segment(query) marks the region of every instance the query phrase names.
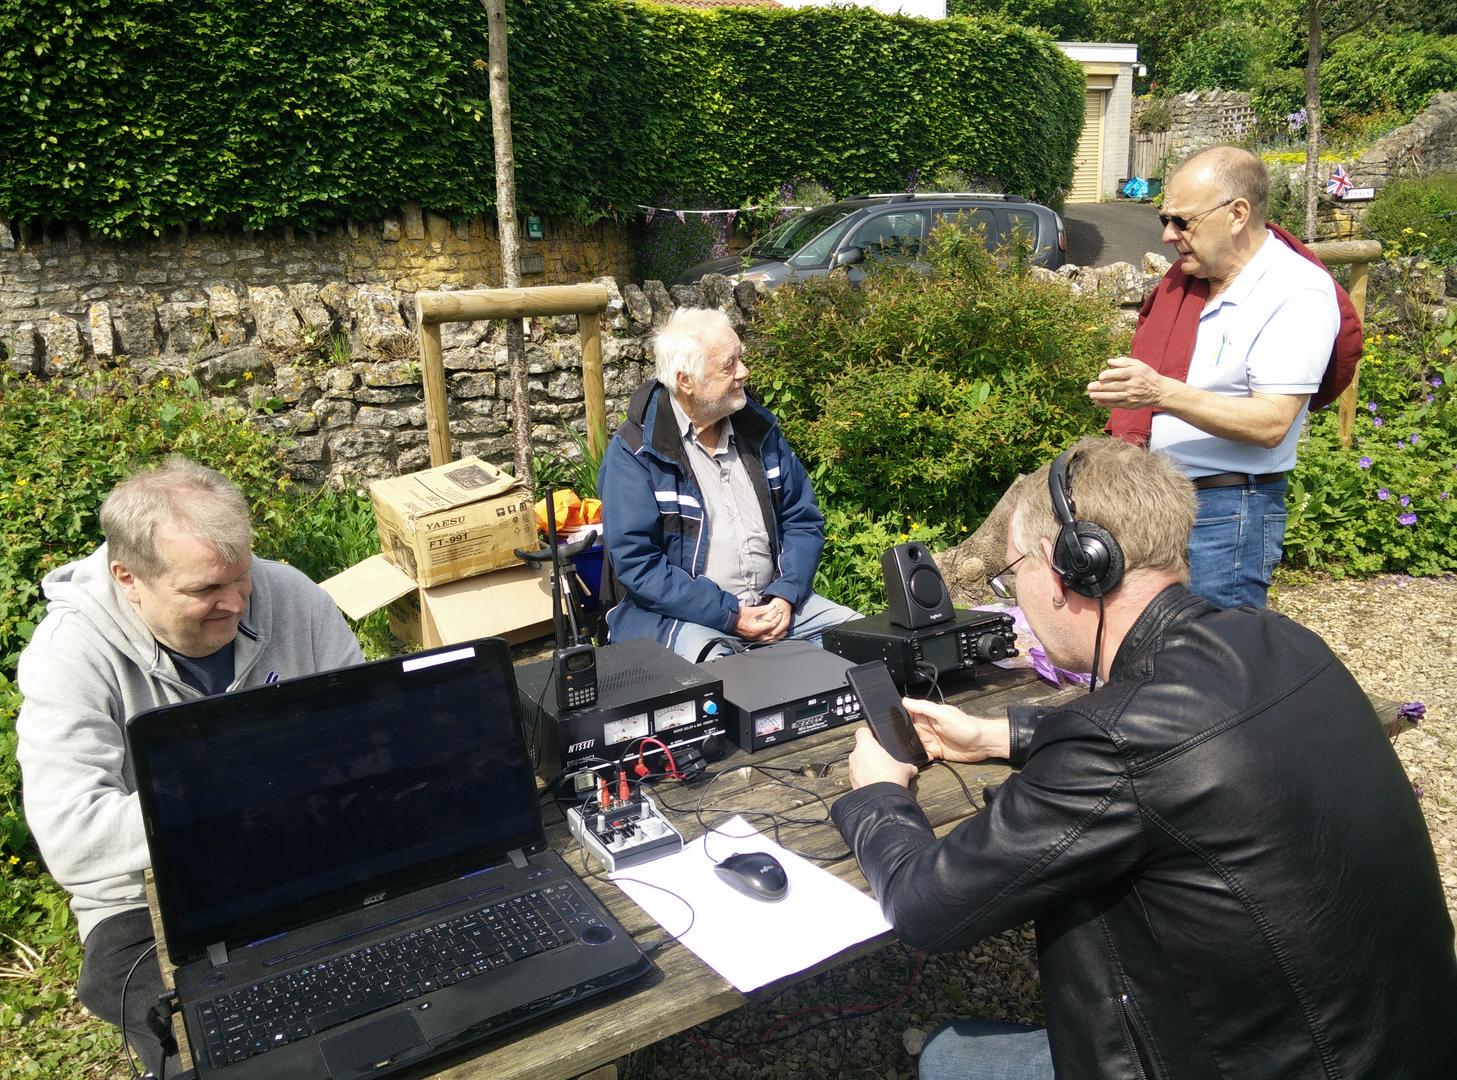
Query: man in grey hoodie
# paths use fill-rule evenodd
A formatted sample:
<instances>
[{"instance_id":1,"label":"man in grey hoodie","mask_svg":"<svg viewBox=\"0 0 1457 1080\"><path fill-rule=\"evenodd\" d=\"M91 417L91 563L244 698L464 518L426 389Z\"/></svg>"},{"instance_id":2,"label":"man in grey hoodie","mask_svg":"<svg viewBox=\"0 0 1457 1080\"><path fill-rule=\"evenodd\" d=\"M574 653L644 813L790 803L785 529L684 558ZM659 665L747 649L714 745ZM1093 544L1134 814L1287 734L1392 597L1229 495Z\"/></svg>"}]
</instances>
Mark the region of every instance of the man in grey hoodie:
<instances>
[{"instance_id":1,"label":"man in grey hoodie","mask_svg":"<svg viewBox=\"0 0 1457 1080\"><path fill-rule=\"evenodd\" d=\"M163 989L142 882L149 856L124 734L125 721L142 710L362 662L358 643L327 594L295 568L253 556L250 512L241 491L220 474L174 454L163 466L135 474L111 491L100 512L106 542L89 556L51 572L42 582L49 609L19 661L19 687L24 699L17 726L26 816L50 872L69 893L85 950L77 997L97 1016L123 1027L122 990L128 973L124 1033L150 1070L177 1069L165 1020L149 1015Z\"/></svg>"}]
</instances>

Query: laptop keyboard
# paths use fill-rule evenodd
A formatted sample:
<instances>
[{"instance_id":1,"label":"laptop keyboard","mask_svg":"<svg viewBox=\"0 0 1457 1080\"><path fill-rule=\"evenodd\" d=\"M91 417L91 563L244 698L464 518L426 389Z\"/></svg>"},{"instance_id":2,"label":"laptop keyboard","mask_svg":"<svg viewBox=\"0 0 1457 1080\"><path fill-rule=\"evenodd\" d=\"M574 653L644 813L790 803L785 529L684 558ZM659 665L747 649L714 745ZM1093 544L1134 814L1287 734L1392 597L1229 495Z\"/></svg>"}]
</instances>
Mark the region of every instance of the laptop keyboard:
<instances>
[{"instance_id":1,"label":"laptop keyboard","mask_svg":"<svg viewBox=\"0 0 1457 1080\"><path fill-rule=\"evenodd\" d=\"M385 941L220 996L198 1007L208 1057L216 1068L242 1061L378 1010L469 979L533 955L575 942L576 936L567 923L588 913L570 884L559 884L506 900L440 923L408 931Z\"/></svg>"}]
</instances>

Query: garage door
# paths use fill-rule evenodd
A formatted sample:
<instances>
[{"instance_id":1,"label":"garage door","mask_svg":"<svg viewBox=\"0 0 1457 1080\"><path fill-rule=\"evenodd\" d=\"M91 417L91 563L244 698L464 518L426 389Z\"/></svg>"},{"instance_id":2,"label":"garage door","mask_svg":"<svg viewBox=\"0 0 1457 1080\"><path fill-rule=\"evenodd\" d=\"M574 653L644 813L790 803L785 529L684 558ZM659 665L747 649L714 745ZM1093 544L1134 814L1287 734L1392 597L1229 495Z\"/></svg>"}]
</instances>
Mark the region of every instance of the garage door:
<instances>
[{"instance_id":1,"label":"garage door","mask_svg":"<svg viewBox=\"0 0 1457 1080\"><path fill-rule=\"evenodd\" d=\"M1103 132L1103 120L1108 91L1089 89L1085 91L1084 123L1075 154L1072 186L1066 201L1070 203L1098 202L1101 191Z\"/></svg>"}]
</instances>

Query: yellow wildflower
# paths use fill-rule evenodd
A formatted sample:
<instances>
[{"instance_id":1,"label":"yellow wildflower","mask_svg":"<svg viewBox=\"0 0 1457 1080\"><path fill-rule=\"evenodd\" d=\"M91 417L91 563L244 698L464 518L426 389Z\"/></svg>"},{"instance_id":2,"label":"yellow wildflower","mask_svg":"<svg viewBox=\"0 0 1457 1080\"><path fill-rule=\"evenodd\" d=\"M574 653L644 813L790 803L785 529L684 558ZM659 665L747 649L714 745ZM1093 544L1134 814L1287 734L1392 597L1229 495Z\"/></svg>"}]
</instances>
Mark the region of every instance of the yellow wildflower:
<instances>
[{"instance_id":1,"label":"yellow wildflower","mask_svg":"<svg viewBox=\"0 0 1457 1080\"><path fill-rule=\"evenodd\" d=\"M254 377L253 372L249 371L245 371L243 374L244 381L251 381Z\"/></svg>"}]
</instances>

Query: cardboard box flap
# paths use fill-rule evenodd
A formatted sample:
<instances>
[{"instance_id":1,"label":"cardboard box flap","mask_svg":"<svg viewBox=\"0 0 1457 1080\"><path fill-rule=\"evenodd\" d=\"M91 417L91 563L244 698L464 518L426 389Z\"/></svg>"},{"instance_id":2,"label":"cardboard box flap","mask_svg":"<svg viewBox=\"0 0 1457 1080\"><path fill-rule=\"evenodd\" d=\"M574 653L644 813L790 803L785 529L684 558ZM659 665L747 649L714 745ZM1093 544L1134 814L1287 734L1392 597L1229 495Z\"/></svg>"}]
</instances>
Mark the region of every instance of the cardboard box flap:
<instances>
[{"instance_id":1,"label":"cardboard box flap","mask_svg":"<svg viewBox=\"0 0 1457 1080\"><path fill-rule=\"evenodd\" d=\"M552 619L550 573L524 566L518 567L423 590L424 604L440 643L452 643L484 636L508 636L514 631L536 627Z\"/></svg>"},{"instance_id":2,"label":"cardboard box flap","mask_svg":"<svg viewBox=\"0 0 1457 1080\"><path fill-rule=\"evenodd\" d=\"M320 587L333 598L340 609L351 618L357 620L415 590L417 586L411 577L380 555L375 555L320 583Z\"/></svg>"},{"instance_id":3,"label":"cardboard box flap","mask_svg":"<svg viewBox=\"0 0 1457 1080\"><path fill-rule=\"evenodd\" d=\"M401 511L408 518L452 509L497 496L524 486L518 479L475 457L467 457L451 464L419 472L376 480L370 484L371 494L377 499L383 499Z\"/></svg>"}]
</instances>

